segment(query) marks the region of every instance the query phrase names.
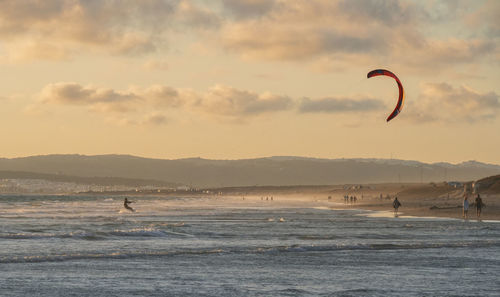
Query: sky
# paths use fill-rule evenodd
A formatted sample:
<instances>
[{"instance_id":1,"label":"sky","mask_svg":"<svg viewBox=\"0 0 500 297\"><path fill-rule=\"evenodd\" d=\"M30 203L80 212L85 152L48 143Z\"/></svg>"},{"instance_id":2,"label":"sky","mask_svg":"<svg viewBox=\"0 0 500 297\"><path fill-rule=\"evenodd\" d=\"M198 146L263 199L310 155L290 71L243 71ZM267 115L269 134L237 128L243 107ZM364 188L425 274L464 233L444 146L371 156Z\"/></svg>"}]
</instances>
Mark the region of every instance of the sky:
<instances>
[{"instance_id":1,"label":"sky","mask_svg":"<svg viewBox=\"0 0 500 297\"><path fill-rule=\"evenodd\" d=\"M471 160L500 164L500 1L474 1L286 0L107 0L0 0L0 157L8 158L50 154L124 154L167 159L198 157L213 159L235 159L274 156L299 156L325 158L387 158L456 163ZM396 105L398 91L395 81L388 77L365 78L368 71L379 68L391 70L399 77L405 87L405 104L401 113L389 123L386 119Z\"/></svg>"}]
</instances>

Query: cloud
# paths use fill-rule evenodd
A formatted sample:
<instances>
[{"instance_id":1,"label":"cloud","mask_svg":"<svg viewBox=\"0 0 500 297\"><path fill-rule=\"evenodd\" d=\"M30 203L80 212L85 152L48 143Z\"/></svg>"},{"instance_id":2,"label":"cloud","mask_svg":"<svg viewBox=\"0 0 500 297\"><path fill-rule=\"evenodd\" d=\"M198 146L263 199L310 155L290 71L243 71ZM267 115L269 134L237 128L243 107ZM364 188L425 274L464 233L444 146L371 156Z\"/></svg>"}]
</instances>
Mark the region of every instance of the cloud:
<instances>
[{"instance_id":1,"label":"cloud","mask_svg":"<svg viewBox=\"0 0 500 297\"><path fill-rule=\"evenodd\" d=\"M298 109L300 113L335 113L358 112L367 112L380 110L385 108L385 105L381 101L373 99L365 99L357 100L349 98L325 98L316 100L312 100L308 98L303 98L300 102Z\"/></svg>"},{"instance_id":2,"label":"cloud","mask_svg":"<svg viewBox=\"0 0 500 297\"><path fill-rule=\"evenodd\" d=\"M268 12L272 10L279 2L275 0L222 0L223 5L226 10L237 17L242 18L259 17L264 15Z\"/></svg>"},{"instance_id":3,"label":"cloud","mask_svg":"<svg viewBox=\"0 0 500 297\"><path fill-rule=\"evenodd\" d=\"M485 40L470 40L448 39L446 40L438 40L426 41L422 47L416 48L411 52L411 59L407 58L407 63L416 67L420 65L427 67L432 64L432 70L435 71L437 67L436 66L444 67L461 63L471 63L494 52L497 46L494 42ZM404 54L398 50L399 54L402 55Z\"/></svg>"},{"instance_id":4,"label":"cloud","mask_svg":"<svg viewBox=\"0 0 500 297\"><path fill-rule=\"evenodd\" d=\"M358 65L395 64L410 69L430 71L428 65L438 65L440 69L492 59L499 61L500 54L499 39L500 26L497 21L500 12L498 1L488 1L475 3L450 1L437 3L391 0L344 0L340 1L320 0L309 1L295 0L223 0L219 2L186 0L147 0L143 1L123 0L53 0L49 1L19 0L2 2L0 13L0 33L2 52L5 58L16 61L47 60L67 60L81 54L103 53L113 55L135 56L158 53L177 45L171 42L174 36L185 35L205 48L210 46L230 52L248 59L290 61L310 61L313 65L324 61L333 66L323 69L336 69ZM151 69L165 69L165 64L148 62L146 66Z\"/></svg>"},{"instance_id":5,"label":"cloud","mask_svg":"<svg viewBox=\"0 0 500 297\"><path fill-rule=\"evenodd\" d=\"M91 86L83 86L77 83L69 82L60 82L47 85L43 88L38 97L38 106L58 105L63 106L80 106L90 111L108 115L115 119L118 114L125 115L153 114L146 119L134 121L127 119L126 123L136 122L141 123L158 124L166 122L167 117L164 113L176 113L181 109L186 112L222 119L241 119L268 113L289 110L293 105L292 99L288 97L269 93L257 93L221 85L217 85L204 92L199 92L188 89L175 88L162 85L155 85L145 88L132 87L125 91L119 91L107 88L102 88Z\"/></svg>"},{"instance_id":6,"label":"cloud","mask_svg":"<svg viewBox=\"0 0 500 297\"><path fill-rule=\"evenodd\" d=\"M477 10L473 11L466 15L466 24L481 32L481 33L490 38L500 38L500 22L498 21L500 18L500 2L493 0L488 1L484 1L483 5Z\"/></svg>"},{"instance_id":7,"label":"cloud","mask_svg":"<svg viewBox=\"0 0 500 297\"><path fill-rule=\"evenodd\" d=\"M221 45L228 51L238 54L247 59L289 61L294 62L308 60L314 64L319 61L327 61L335 70L343 66L387 64L388 59L391 64L412 70L425 71L436 71L436 67L429 68L430 64L444 70L462 64L470 64L489 59L496 59L499 49L498 40L492 40L484 36L477 36L464 24L457 21L452 5L442 5L442 10L426 3L393 0L389 1L359 1L355 0L337 1L318 0L314 1L297 1L291 0L274 2L263 8L257 19L244 16L225 22L220 31ZM429 25L442 30L451 25L456 25L457 37L451 38L447 35L431 33ZM226 5L231 11L238 10L240 2L227 1ZM489 32L495 32L495 26L489 26Z\"/></svg>"},{"instance_id":8,"label":"cloud","mask_svg":"<svg viewBox=\"0 0 500 297\"><path fill-rule=\"evenodd\" d=\"M128 93L120 93L110 89L100 88L84 87L76 83L68 82L69 83L61 82L60 83L48 84L42 91L41 101L65 104L73 104L77 105L81 104L85 105L88 104L127 101L137 99L136 95Z\"/></svg>"},{"instance_id":9,"label":"cloud","mask_svg":"<svg viewBox=\"0 0 500 297\"><path fill-rule=\"evenodd\" d=\"M258 93L222 85L217 85L204 92L198 92L188 89L183 89L160 85L155 85L145 88L130 88L125 91L119 91L107 88L101 88L90 86L83 86L77 83L70 83L61 82L47 85L39 94L40 104L47 105L80 106L92 111L107 114L111 113L118 114L127 114L155 112L155 116L143 122L161 123L165 118L156 114L160 112L167 112L182 109L188 112L206 115L220 119L241 119L271 113L294 110L298 106L299 113L316 112L363 112L375 110L380 108L384 105L375 99L363 99L359 100L328 98L316 100L311 100L307 98L300 100L295 100L287 96L274 94L268 92Z\"/></svg>"},{"instance_id":10,"label":"cloud","mask_svg":"<svg viewBox=\"0 0 500 297\"><path fill-rule=\"evenodd\" d=\"M386 50L387 44L385 37L389 32L371 30L367 30L368 26L362 26L358 23L354 23L344 14L339 11L335 2L327 1L290 1L279 4L280 9L270 10L268 14L258 19L244 19L229 23L221 31L223 46L227 49L241 54L246 57L258 59L285 60L307 59L335 53L345 53L374 52Z\"/></svg>"},{"instance_id":11,"label":"cloud","mask_svg":"<svg viewBox=\"0 0 500 297\"><path fill-rule=\"evenodd\" d=\"M305 58L325 54L339 52L372 52L387 50L390 46L390 39L404 30L408 30L414 26L403 26L414 22L407 15L414 15L415 6L409 4L403 5L396 1L389 2L371 1L328 1L324 0L312 1L295 1L280 1L279 5L273 5L271 9L267 9L267 14L258 19L248 19L237 20L228 24L222 33L224 44L228 49L243 51L248 50L252 56L279 59ZM255 51L261 46L262 51ZM268 54L274 50L275 54ZM283 49L288 47L288 52ZM391 9L386 9L388 5ZM286 54L290 52L295 54Z\"/></svg>"},{"instance_id":12,"label":"cloud","mask_svg":"<svg viewBox=\"0 0 500 297\"><path fill-rule=\"evenodd\" d=\"M153 126L163 125L167 123L168 123L167 117L161 113L155 112L146 116L141 123L141 124L146 125L155 125Z\"/></svg>"},{"instance_id":13,"label":"cloud","mask_svg":"<svg viewBox=\"0 0 500 297\"><path fill-rule=\"evenodd\" d=\"M246 57L257 59L282 60L301 60L336 53L347 53L374 52L384 50L385 45L382 36L361 34L353 35L330 29L311 31L305 26L294 26L273 28L274 25L257 21L251 21L252 24L239 24L226 28L223 41L224 45L228 50L241 53Z\"/></svg>"},{"instance_id":14,"label":"cloud","mask_svg":"<svg viewBox=\"0 0 500 297\"><path fill-rule=\"evenodd\" d=\"M274 95L269 93L260 94L248 91L241 90L221 85L217 85L209 90L207 93L201 95L195 105L206 113L227 116L241 116L261 114L263 113L281 111L289 109L292 103L291 99L285 96Z\"/></svg>"},{"instance_id":15,"label":"cloud","mask_svg":"<svg viewBox=\"0 0 500 297\"><path fill-rule=\"evenodd\" d=\"M410 119L418 121L440 121L457 122L461 121L474 122L495 119L500 115L500 96L494 92L490 92L482 93L466 86L455 87L446 83L439 83L429 84L431 83L422 85L420 96L417 101L406 108L405 112L407 112Z\"/></svg>"},{"instance_id":16,"label":"cloud","mask_svg":"<svg viewBox=\"0 0 500 297\"><path fill-rule=\"evenodd\" d=\"M188 96L185 96L182 98L177 89L171 87L160 85L153 85L144 90L138 90L137 92L148 101L152 103L154 106L161 107L178 107L184 105L186 100Z\"/></svg>"},{"instance_id":17,"label":"cloud","mask_svg":"<svg viewBox=\"0 0 500 297\"><path fill-rule=\"evenodd\" d=\"M46 85L39 94L38 107L63 106L72 106L79 107L128 124L162 125L171 121L181 114L189 116L203 116L209 119L216 120L244 122L255 117L282 112L291 112L301 114L311 114L324 113L333 114L372 113L391 109L380 100L360 95L348 97L304 98L297 99L283 95L266 92L259 93L218 84L203 92L161 85L154 85L147 87L132 87L126 90L119 90L62 82ZM497 118L500 114L500 96L494 92L479 92L467 86L456 87L446 83L428 83L421 86L419 98L406 103L403 112L405 118L411 121L424 122L433 122L437 121L454 122L462 121L473 122ZM37 111L36 104L30 107L31 111Z\"/></svg>"},{"instance_id":18,"label":"cloud","mask_svg":"<svg viewBox=\"0 0 500 297\"><path fill-rule=\"evenodd\" d=\"M147 0L143 1L125 0L110 0L106 1L94 0L52 0L48 1L28 0L2 1L0 12L0 37L8 57L13 60L28 60L43 59L50 60L67 59L79 53L102 52L114 55L140 55L154 52L161 48L165 48L171 32L192 28L217 26L219 17L206 8L199 7L187 0Z\"/></svg>"},{"instance_id":19,"label":"cloud","mask_svg":"<svg viewBox=\"0 0 500 297\"><path fill-rule=\"evenodd\" d=\"M206 8L200 7L195 5L190 1L184 0L179 3L177 10L176 15L179 21L189 26L193 26L199 28L207 28L220 26L219 25L221 21L219 16L212 11Z\"/></svg>"},{"instance_id":20,"label":"cloud","mask_svg":"<svg viewBox=\"0 0 500 297\"><path fill-rule=\"evenodd\" d=\"M338 3L338 10L348 15L349 19L359 22L375 22L390 26L394 26L411 23L415 22L416 19L425 16L425 12L417 6L406 3L396 0L373 0L369 1L365 0L345 0Z\"/></svg>"}]
</instances>

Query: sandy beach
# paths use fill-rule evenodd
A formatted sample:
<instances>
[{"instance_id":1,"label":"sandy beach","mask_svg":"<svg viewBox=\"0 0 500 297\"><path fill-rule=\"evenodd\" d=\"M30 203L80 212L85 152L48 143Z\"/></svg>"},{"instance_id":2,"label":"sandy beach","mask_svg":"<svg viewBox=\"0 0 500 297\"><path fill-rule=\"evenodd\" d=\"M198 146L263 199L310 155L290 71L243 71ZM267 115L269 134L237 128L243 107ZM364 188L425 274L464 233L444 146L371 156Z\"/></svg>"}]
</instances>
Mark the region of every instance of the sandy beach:
<instances>
[{"instance_id":1,"label":"sandy beach","mask_svg":"<svg viewBox=\"0 0 500 297\"><path fill-rule=\"evenodd\" d=\"M399 209L398 216L432 217L455 218L462 218L463 212L462 207L458 204L455 206L449 206L446 204L438 203L441 201L437 201L432 205L436 208L429 207L426 203L415 201L401 201L402 205ZM378 202L374 200L351 205L342 206L339 208L354 208L377 211L387 211L391 215L393 215L393 209L391 203L385 202ZM485 207L483 207L480 219L483 220L500 220L500 208L498 204L492 205L491 202ZM476 211L475 207L469 207L468 218L470 220L477 220ZM497 196L495 200L499 200Z\"/></svg>"},{"instance_id":2,"label":"sandy beach","mask_svg":"<svg viewBox=\"0 0 500 297\"><path fill-rule=\"evenodd\" d=\"M399 210L399 216L433 217L454 218L461 219L463 212L463 188L456 188L443 183L429 183L427 184L384 184L341 186L314 186L292 187L253 187L220 189L225 197L232 196L236 199L242 200L245 196L247 201L264 200L273 198L273 202L301 203L311 203L336 209L360 209L376 211L386 211L393 212L392 202L396 195L402 204ZM500 220L500 194L493 192L480 194L485 205L482 209L480 220ZM468 219L477 220L476 207L470 206L468 213ZM357 198L355 203L344 203L343 195L353 196ZM475 196L469 198L470 204L474 202Z\"/></svg>"},{"instance_id":3,"label":"sandy beach","mask_svg":"<svg viewBox=\"0 0 500 297\"><path fill-rule=\"evenodd\" d=\"M349 196L355 195L358 198L356 203L352 204L343 204L343 208L356 208L380 211L393 211L392 202L395 196L397 196L402 205L397 213L401 216L435 217L462 218L463 214L463 189L459 188L456 189L444 184L427 184L425 185L415 185L389 186L382 189L389 193L381 193L383 198L380 200L380 194L376 196L376 190L366 191L360 190L357 192L349 193ZM500 195L496 194L481 194L484 205L480 218L483 220L500 220ZM468 216L469 219L477 219L475 207L469 207ZM468 198L471 204L474 201L473 197Z\"/></svg>"}]
</instances>

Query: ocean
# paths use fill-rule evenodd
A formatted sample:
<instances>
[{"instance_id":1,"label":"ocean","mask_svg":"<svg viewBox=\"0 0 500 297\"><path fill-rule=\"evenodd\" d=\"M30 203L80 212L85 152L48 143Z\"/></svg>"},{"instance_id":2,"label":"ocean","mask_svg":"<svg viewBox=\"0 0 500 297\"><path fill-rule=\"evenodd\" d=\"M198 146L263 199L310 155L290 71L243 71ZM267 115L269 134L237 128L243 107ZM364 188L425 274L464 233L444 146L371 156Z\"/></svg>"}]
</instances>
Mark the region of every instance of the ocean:
<instances>
[{"instance_id":1,"label":"ocean","mask_svg":"<svg viewBox=\"0 0 500 297\"><path fill-rule=\"evenodd\" d=\"M379 217L368 211L332 209L335 205L326 201L300 203L281 200L263 201L259 198L242 200L209 197L199 198L132 196L134 213L124 210L122 196L1 195L0 200L0 296L277 296L500 296L500 222L435 218Z\"/></svg>"}]
</instances>

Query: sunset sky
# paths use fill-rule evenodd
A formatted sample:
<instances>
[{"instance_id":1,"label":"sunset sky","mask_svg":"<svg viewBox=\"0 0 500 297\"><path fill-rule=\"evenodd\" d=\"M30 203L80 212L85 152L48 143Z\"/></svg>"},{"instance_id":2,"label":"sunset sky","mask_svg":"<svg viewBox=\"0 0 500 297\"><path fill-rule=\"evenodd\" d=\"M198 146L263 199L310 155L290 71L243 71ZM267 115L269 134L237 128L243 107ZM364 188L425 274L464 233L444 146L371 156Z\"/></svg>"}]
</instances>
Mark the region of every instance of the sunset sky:
<instances>
[{"instance_id":1,"label":"sunset sky","mask_svg":"<svg viewBox=\"0 0 500 297\"><path fill-rule=\"evenodd\" d=\"M463 1L199 0L155 0L133 1L68 0L32 1L0 1L0 133L1 137L0 158L47 154L125 154L168 159L191 157L233 159L285 155L327 158L391 158L454 163L471 160L500 164L500 1ZM405 88L406 100L403 112L388 124L385 120L396 104L398 89L393 79L386 77L365 78L368 71L378 68L389 69L399 76Z\"/></svg>"}]
</instances>

